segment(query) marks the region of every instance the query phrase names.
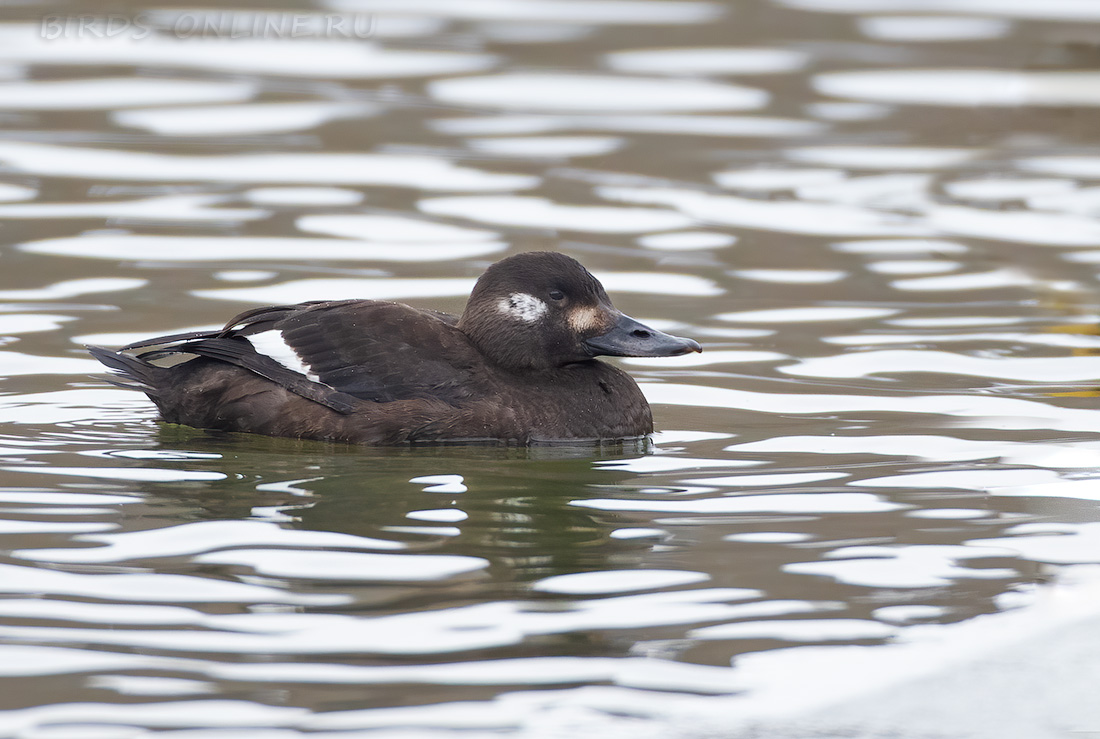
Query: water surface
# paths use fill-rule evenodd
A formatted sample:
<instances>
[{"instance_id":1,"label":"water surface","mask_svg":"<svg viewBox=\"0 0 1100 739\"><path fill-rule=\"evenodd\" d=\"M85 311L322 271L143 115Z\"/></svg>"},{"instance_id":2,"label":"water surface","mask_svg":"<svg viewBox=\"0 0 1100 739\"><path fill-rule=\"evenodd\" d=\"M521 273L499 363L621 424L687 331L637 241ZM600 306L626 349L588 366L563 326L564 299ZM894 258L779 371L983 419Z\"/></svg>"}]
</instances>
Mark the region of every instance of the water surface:
<instances>
[{"instance_id":1,"label":"water surface","mask_svg":"<svg viewBox=\"0 0 1100 739\"><path fill-rule=\"evenodd\" d=\"M184 8L131 8L149 30L96 35L95 26L47 26L37 5L10 7L0 25L0 376L0 676L0 735L22 737L564 736L826 736L1062 737L1100 727L1091 697L1100 547L1096 265L1100 260L1100 157L1096 157L1098 8L1087 2L748 0L742 2L334 0L273 10L240 6L236 20L266 32L219 39L227 15ZM236 312L264 304L361 296L459 312L474 280L495 259L530 249L560 249L595 271L624 312L704 344L700 356L623 360L653 403L659 433L646 445L592 447L367 449L162 426L143 396L110 386L81 347L219 325ZM369 19L369 39L318 32L336 14ZM314 35L295 39L274 30L280 17L300 18Z\"/></svg>"}]
</instances>

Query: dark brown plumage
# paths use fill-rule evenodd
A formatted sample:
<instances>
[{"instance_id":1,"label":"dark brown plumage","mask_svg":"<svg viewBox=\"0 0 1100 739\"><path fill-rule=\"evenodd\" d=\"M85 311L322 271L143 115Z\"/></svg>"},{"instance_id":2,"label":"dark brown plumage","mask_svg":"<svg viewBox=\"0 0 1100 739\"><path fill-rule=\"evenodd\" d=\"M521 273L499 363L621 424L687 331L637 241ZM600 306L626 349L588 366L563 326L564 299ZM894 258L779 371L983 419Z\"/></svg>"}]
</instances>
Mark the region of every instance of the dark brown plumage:
<instances>
[{"instance_id":1,"label":"dark brown plumage","mask_svg":"<svg viewBox=\"0 0 1100 739\"><path fill-rule=\"evenodd\" d=\"M124 380L119 384L146 392L166 421L204 428L377 445L423 442L491 440L523 444L543 441L624 439L652 432L650 407L633 379L622 370L593 358L598 355L667 356L700 350L697 343L653 330L616 311L599 282L573 259L555 252L528 252L497 262L479 279L461 317L373 300L322 301L250 310L232 319L221 331L172 335L134 343L118 351L89 346L91 353ZM195 355L187 361L161 367L156 360L178 355Z\"/></svg>"}]
</instances>

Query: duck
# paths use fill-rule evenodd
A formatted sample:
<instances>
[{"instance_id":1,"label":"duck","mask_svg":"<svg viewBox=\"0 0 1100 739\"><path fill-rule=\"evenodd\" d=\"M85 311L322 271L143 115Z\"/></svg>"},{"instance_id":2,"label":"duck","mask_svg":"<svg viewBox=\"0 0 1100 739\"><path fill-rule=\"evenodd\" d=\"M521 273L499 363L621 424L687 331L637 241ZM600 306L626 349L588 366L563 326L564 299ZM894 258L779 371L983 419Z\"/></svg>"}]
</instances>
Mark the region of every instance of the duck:
<instances>
[{"instance_id":1,"label":"duck","mask_svg":"<svg viewBox=\"0 0 1100 739\"><path fill-rule=\"evenodd\" d=\"M537 251L517 254L492 264L476 282L461 316L391 302L365 299L314 301L256 308L232 317L221 330L180 333L137 341L117 350L91 345L86 349L110 371L112 383L145 393L156 406L162 421L205 429L377 446L481 441L523 446L547 442L599 442L642 438L653 432L652 409L629 373L597 357L667 357L702 351L697 341L660 332L616 310L600 281L575 259L557 252Z\"/></svg>"}]
</instances>

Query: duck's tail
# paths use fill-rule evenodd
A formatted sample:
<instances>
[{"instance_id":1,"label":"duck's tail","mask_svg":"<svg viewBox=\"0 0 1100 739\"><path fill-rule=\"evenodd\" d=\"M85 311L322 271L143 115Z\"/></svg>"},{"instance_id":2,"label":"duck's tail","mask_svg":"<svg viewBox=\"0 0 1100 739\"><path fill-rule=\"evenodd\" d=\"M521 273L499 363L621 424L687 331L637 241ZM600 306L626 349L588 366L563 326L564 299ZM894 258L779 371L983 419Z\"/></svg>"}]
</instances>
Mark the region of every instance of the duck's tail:
<instances>
[{"instance_id":1,"label":"duck's tail","mask_svg":"<svg viewBox=\"0 0 1100 739\"><path fill-rule=\"evenodd\" d=\"M108 368L114 377L107 378L112 384L124 388L143 392L158 405L160 391L165 385L168 369L157 366L140 358L102 347L89 345L85 347L92 356Z\"/></svg>"}]
</instances>

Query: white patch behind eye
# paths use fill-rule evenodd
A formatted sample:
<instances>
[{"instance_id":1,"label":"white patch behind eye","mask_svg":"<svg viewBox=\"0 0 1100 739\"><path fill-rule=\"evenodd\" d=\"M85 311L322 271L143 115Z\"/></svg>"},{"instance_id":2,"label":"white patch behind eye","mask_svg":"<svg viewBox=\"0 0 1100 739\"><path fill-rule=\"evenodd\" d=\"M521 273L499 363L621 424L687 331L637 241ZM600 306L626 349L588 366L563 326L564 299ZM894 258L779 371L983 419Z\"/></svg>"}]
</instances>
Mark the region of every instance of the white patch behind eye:
<instances>
[{"instance_id":1,"label":"white patch behind eye","mask_svg":"<svg viewBox=\"0 0 1100 739\"><path fill-rule=\"evenodd\" d=\"M319 376L313 372L311 368L293 349L285 340L280 331L273 329L246 337L256 351L273 359L285 367L306 377L315 382L320 382Z\"/></svg>"},{"instance_id":2,"label":"white patch behind eye","mask_svg":"<svg viewBox=\"0 0 1100 739\"><path fill-rule=\"evenodd\" d=\"M548 306L541 300L529 294L523 293L514 293L509 296L498 300L497 307L502 313L519 320L526 322L533 322L538 320L548 311Z\"/></svg>"}]
</instances>

